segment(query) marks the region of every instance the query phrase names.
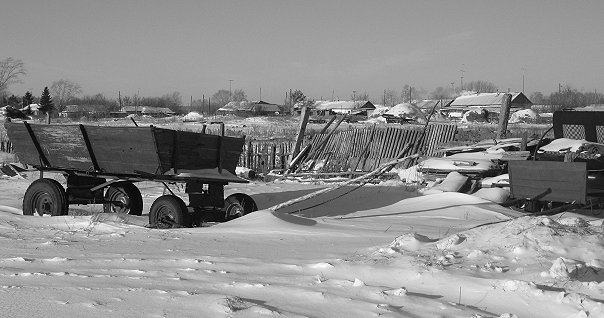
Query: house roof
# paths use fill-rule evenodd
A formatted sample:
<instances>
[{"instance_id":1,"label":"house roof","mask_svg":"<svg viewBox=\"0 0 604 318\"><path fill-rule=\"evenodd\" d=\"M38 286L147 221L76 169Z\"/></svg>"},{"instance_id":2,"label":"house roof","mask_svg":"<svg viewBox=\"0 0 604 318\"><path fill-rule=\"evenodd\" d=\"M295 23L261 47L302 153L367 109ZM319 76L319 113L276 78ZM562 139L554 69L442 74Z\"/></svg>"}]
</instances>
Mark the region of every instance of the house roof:
<instances>
[{"instance_id":1,"label":"house roof","mask_svg":"<svg viewBox=\"0 0 604 318\"><path fill-rule=\"evenodd\" d=\"M457 97L450 105L452 107L488 106L500 106L503 102L503 98L505 97L505 93L476 93L478 94L466 95ZM529 106L533 104L524 94L520 92L521 93L511 93L511 104L515 106Z\"/></svg>"},{"instance_id":2,"label":"house roof","mask_svg":"<svg viewBox=\"0 0 604 318\"><path fill-rule=\"evenodd\" d=\"M94 113L106 111L109 107L106 105L66 105L62 113L81 113L83 112Z\"/></svg>"},{"instance_id":3,"label":"house roof","mask_svg":"<svg viewBox=\"0 0 604 318\"><path fill-rule=\"evenodd\" d=\"M145 114L172 114L175 112L170 109L171 108L163 107L143 107L142 109L142 113Z\"/></svg>"},{"instance_id":4,"label":"house roof","mask_svg":"<svg viewBox=\"0 0 604 318\"><path fill-rule=\"evenodd\" d=\"M131 112L142 111L142 108L146 106L123 106L121 109L122 112Z\"/></svg>"},{"instance_id":5,"label":"house roof","mask_svg":"<svg viewBox=\"0 0 604 318\"><path fill-rule=\"evenodd\" d=\"M376 108L371 102L367 101L332 101L334 102L326 101L316 101L314 107L317 110L372 110Z\"/></svg>"},{"instance_id":6,"label":"house roof","mask_svg":"<svg viewBox=\"0 0 604 318\"><path fill-rule=\"evenodd\" d=\"M170 108L164 107L162 107L140 106L124 106L121 108L121 112L138 112L136 111L146 114L171 114L175 113Z\"/></svg>"},{"instance_id":7,"label":"house roof","mask_svg":"<svg viewBox=\"0 0 604 318\"><path fill-rule=\"evenodd\" d=\"M592 104L584 107L578 108L573 109L576 111L604 111L604 104Z\"/></svg>"},{"instance_id":8,"label":"house roof","mask_svg":"<svg viewBox=\"0 0 604 318\"><path fill-rule=\"evenodd\" d=\"M278 105L265 102L266 101L248 101L234 102L234 101L228 103L224 106L219 109L219 111L230 112L234 112L238 111L245 112L277 112L282 111Z\"/></svg>"},{"instance_id":9,"label":"house roof","mask_svg":"<svg viewBox=\"0 0 604 318\"><path fill-rule=\"evenodd\" d=\"M405 116L425 118L419 107L410 103L402 103L394 106L387 111L386 114L401 117L407 117Z\"/></svg>"},{"instance_id":10,"label":"house roof","mask_svg":"<svg viewBox=\"0 0 604 318\"><path fill-rule=\"evenodd\" d=\"M39 104L32 104L34 103L30 104L29 105L22 108L20 109L23 110L24 110L28 108L28 107L33 111L37 111L39 108Z\"/></svg>"}]
</instances>

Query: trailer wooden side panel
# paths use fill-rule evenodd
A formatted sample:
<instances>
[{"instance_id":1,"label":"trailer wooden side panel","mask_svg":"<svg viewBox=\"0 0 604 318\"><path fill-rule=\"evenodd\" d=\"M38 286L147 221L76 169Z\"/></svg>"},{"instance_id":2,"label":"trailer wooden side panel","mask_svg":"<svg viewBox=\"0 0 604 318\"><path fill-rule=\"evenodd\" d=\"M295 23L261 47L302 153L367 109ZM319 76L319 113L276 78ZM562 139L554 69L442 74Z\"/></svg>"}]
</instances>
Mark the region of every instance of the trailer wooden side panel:
<instances>
[{"instance_id":1,"label":"trailer wooden side panel","mask_svg":"<svg viewBox=\"0 0 604 318\"><path fill-rule=\"evenodd\" d=\"M158 154L162 164L162 169L168 170L172 168L189 170L212 169L219 167L219 160L222 160L222 168L234 174L244 143L244 138L239 138L172 130L156 128L154 128L158 151Z\"/></svg>"},{"instance_id":2,"label":"trailer wooden side panel","mask_svg":"<svg viewBox=\"0 0 604 318\"><path fill-rule=\"evenodd\" d=\"M75 169L85 171L92 169L93 165L89 155L83 138L79 126L36 125L32 123L31 129L35 139L39 145L43 155L46 159L51 167L67 169ZM25 124L21 123L5 123L8 137L14 145L15 152L22 163L37 166L42 166L41 158L32 138Z\"/></svg>"},{"instance_id":3,"label":"trailer wooden side panel","mask_svg":"<svg viewBox=\"0 0 604 318\"><path fill-rule=\"evenodd\" d=\"M234 175L244 143L244 138L230 137L152 127L124 127L69 125L48 125L16 123L5 123L7 133L21 162L38 167L120 175L136 175L140 172L153 175L171 174L170 169L193 171L222 168Z\"/></svg>"},{"instance_id":4,"label":"trailer wooden side panel","mask_svg":"<svg viewBox=\"0 0 604 318\"><path fill-rule=\"evenodd\" d=\"M580 204L585 204L587 196L587 166L585 162L565 162L543 161L510 161L508 166L510 179L511 196L514 198L532 198L541 194L549 188L552 192L541 199L542 201L571 202L575 201Z\"/></svg>"},{"instance_id":5,"label":"trailer wooden side panel","mask_svg":"<svg viewBox=\"0 0 604 318\"><path fill-rule=\"evenodd\" d=\"M119 127L97 126L85 126L86 131L100 169L104 172L115 174L135 174L135 171L140 171L152 174L160 174L164 171L160 171L160 162L158 156L152 131L150 127Z\"/></svg>"}]
</instances>

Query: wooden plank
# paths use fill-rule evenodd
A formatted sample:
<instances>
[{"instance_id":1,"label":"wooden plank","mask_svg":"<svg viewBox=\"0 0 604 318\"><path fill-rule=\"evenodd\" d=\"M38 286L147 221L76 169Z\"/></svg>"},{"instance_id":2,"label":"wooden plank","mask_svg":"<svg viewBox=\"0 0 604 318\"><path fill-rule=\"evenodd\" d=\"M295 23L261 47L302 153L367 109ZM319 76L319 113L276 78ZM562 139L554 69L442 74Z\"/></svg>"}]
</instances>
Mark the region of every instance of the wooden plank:
<instances>
[{"instance_id":1,"label":"wooden plank","mask_svg":"<svg viewBox=\"0 0 604 318\"><path fill-rule=\"evenodd\" d=\"M393 152L391 154L392 158L402 150L402 145L404 141L403 138L404 130L401 128L396 128L397 132L396 133L396 139L395 144L393 148Z\"/></svg>"}]
</instances>

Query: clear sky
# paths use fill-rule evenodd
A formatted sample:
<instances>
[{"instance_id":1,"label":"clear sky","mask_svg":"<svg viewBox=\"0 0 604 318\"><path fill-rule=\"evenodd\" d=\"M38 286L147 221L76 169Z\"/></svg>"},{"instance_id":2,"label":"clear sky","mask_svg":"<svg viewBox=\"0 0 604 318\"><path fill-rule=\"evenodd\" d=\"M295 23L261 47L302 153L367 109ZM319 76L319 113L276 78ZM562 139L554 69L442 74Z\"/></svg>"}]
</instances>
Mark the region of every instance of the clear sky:
<instances>
[{"instance_id":1,"label":"clear sky","mask_svg":"<svg viewBox=\"0 0 604 318\"><path fill-rule=\"evenodd\" d=\"M559 84L571 86L580 90L604 92L604 1L503 1L430 1L359 1L219 0L215 1L95 0L7 0L0 3L0 60L10 56L23 60L28 72L22 83L11 86L11 92L20 96L30 89L38 97L44 87L59 79L67 79L79 83L87 95L101 93L110 98L116 98L119 90L124 95L159 96L177 91L181 93L184 103L230 87L245 90L249 99L257 100L261 88L263 100L282 104L288 89L301 89L310 99L349 98L354 92L366 93L378 101L385 88L400 91L405 84L431 91L438 86L458 86L463 73L464 81L483 80L494 82L501 90L521 91L523 72L525 79L525 93L540 91L546 94L557 90Z\"/></svg>"}]
</instances>

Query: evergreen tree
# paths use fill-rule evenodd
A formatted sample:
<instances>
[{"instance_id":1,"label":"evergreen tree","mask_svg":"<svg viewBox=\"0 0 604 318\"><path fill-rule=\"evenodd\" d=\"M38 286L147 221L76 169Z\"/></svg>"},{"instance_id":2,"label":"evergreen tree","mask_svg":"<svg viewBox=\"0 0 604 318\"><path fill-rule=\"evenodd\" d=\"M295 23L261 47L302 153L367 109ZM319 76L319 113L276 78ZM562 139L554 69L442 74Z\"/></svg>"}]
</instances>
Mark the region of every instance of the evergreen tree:
<instances>
[{"instance_id":1,"label":"evergreen tree","mask_svg":"<svg viewBox=\"0 0 604 318\"><path fill-rule=\"evenodd\" d=\"M22 96L22 101L23 107L24 107L28 106L34 102L34 98L31 92L27 91L23 97Z\"/></svg>"},{"instance_id":2,"label":"evergreen tree","mask_svg":"<svg viewBox=\"0 0 604 318\"><path fill-rule=\"evenodd\" d=\"M11 95L8 99L8 105L14 108L20 108L20 102L18 97L14 95Z\"/></svg>"},{"instance_id":3,"label":"evergreen tree","mask_svg":"<svg viewBox=\"0 0 604 318\"><path fill-rule=\"evenodd\" d=\"M54 105L48 89L48 87L45 87L41 96L40 101L39 111L43 113L44 114L48 114L54 109Z\"/></svg>"}]
</instances>

